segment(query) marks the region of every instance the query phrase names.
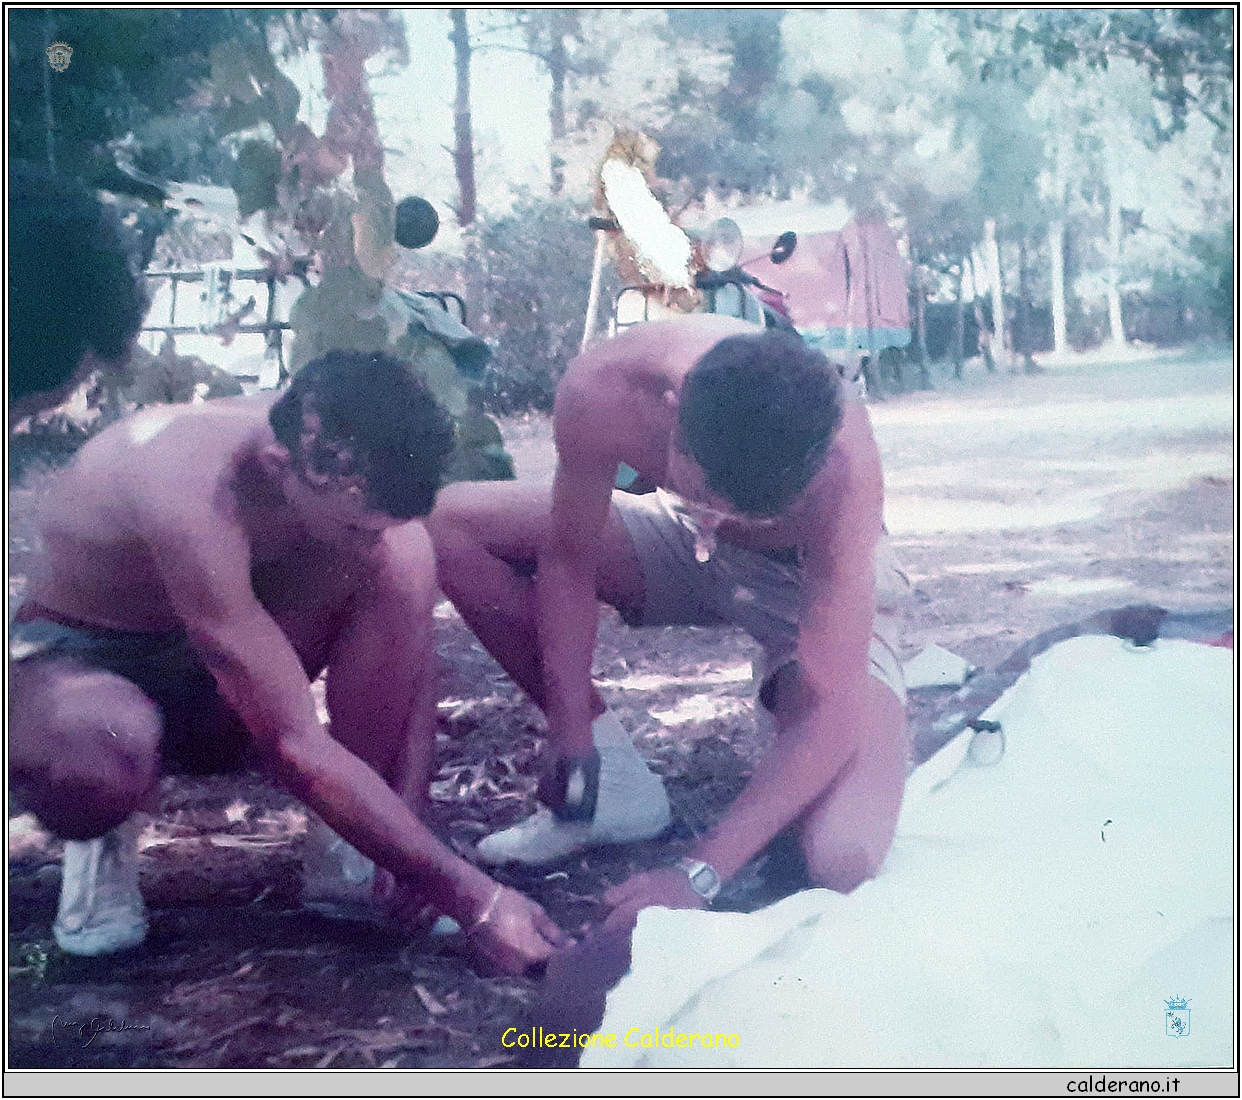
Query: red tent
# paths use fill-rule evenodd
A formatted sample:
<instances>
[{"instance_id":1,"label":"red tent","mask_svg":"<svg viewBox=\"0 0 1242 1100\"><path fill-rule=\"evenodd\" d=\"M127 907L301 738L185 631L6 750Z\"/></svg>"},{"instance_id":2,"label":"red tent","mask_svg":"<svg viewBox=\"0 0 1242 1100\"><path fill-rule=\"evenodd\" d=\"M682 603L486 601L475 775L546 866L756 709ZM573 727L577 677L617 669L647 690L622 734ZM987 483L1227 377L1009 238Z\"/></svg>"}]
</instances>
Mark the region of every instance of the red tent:
<instances>
[{"instance_id":1,"label":"red tent","mask_svg":"<svg viewBox=\"0 0 1242 1100\"><path fill-rule=\"evenodd\" d=\"M783 292L791 321L805 337L823 350L841 349L871 355L886 347L901 347L909 343L911 337L907 292L908 263L898 252L897 242L886 224L878 219L850 219L841 229L799 230L797 244L792 256L781 264L773 264L767 255L778 234L747 234L745 211L729 212L742 228L746 239L746 255L763 254L744 267L765 284ZM764 223L772 225L765 211Z\"/></svg>"}]
</instances>

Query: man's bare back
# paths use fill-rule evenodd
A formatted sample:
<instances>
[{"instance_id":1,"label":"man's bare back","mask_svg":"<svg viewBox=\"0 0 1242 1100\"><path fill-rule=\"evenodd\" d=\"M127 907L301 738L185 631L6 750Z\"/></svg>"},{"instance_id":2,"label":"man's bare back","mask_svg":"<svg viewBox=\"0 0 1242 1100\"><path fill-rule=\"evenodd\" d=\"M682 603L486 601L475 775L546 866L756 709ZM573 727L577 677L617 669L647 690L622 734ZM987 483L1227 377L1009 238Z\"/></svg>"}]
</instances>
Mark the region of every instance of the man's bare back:
<instances>
[{"instance_id":1,"label":"man's bare back","mask_svg":"<svg viewBox=\"0 0 1242 1100\"><path fill-rule=\"evenodd\" d=\"M191 539L216 534L221 526L237 529L249 549L250 583L258 600L289 639L308 670L321 671L341 610L353 593L370 582L391 556L387 545L394 539L409 553L425 553L425 540L419 525L400 525L372 543L370 534L359 536L357 550L308 538L282 512L280 500L264 488L253 467L258 447L270 438L267 417L272 395L142 411L91 440L51 489L41 512L41 530L46 549L39 574L33 578L24 617L49 612L68 621L141 632L175 630L183 624L168 597L150 541L161 528L157 518L174 503L186 521L210 524L210 530L187 529L182 535Z\"/></svg>"}]
</instances>

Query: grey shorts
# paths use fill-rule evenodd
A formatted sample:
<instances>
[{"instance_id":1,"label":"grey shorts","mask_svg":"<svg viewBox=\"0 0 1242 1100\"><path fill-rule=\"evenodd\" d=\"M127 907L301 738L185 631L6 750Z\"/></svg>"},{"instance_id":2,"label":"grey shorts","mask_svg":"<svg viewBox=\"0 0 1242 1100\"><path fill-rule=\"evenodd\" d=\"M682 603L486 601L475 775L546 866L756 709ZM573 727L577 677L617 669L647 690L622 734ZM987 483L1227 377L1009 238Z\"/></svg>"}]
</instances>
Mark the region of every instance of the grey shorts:
<instances>
[{"instance_id":1,"label":"grey shorts","mask_svg":"<svg viewBox=\"0 0 1242 1100\"><path fill-rule=\"evenodd\" d=\"M71 626L46 619L36 618L9 625L9 653L11 663L44 659L71 661L88 668L112 672L135 684L162 712L162 733L160 747L162 771L169 774L205 774L234 772L255 766L256 758L248 730L219 694L215 679L190 645L183 629L157 633L132 632L84 625Z\"/></svg>"},{"instance_id":2,"label":"grey shorts","mask_svg":"<svg viewBox=\"0 0 1242 1100\"><path fill-rule=\"evenodd\" d=\"M676 498L662 491L643 495L615 491L612 498L635 548L644 579L645 597L642 609L621 609L622 618L631 626L695 625L703 626L734 625L743 628L763 646L763 659L756 671L762 705L772 709L776 674L795 664L804 599L802 569L788 551L759 552L718 541L707 563L696 561L694 529L676 507ZM876 617L869 653L869 672L906 704L907 696L898 649L900 642L900 611L910 591L909 581L899 569L885 535L876 550Z\"/></svg>"}]
</instances>

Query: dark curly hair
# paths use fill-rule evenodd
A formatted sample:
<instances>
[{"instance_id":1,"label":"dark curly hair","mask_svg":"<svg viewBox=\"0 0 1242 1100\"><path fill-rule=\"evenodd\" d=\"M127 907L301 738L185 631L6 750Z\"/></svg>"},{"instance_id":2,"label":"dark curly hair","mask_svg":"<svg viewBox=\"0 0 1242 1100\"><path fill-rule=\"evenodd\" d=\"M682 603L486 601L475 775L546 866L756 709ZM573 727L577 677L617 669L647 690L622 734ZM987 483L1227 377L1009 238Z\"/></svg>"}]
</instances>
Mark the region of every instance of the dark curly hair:
<instances>
[{"instance_id":1,"label":"dark curly hair","mask_svg":"<svg viewBox=\"0 0 1242 1100\"><path fill-rule=\"evenodd\" d=\"M782 510L806 487L822 465L843 413L839 374L822 354L807 347L797 334L771 329L723 339L697 361L683 380L679 405L680 446L701 466L707 486L745 513L768 516Z\"/></svg>"},{"instance_id":2,"label":"dark curly hair","mask_svg":"<svg viewBox=\"0 0 1242 1100\"><path fill-rule=\"evenodd\" d=\"M76 380L84 353L90 349L103 360L121 359L139 329L150 303L142 279L135 273L131 244L117 215L81 184L29 163L12 162L9 172L9 251L8 380L10 401L59 390Z\"/></svg>"},{"instance_id":3,"label":"dark curly hair","mask_svg":"<svg viewBox=\"0 0 1242 1100\"><path fill-rule=\"evenodd\" d=\"M278 441L285 446L302 469L327 478L359 478L365 483L368 506L400 520L428 515L432 508L448 456L455 446L454 422L435 399L421 374L411 364L385 353L333 350L305 365L269 411L269 422Z\"/></svg>"}]
</instances>

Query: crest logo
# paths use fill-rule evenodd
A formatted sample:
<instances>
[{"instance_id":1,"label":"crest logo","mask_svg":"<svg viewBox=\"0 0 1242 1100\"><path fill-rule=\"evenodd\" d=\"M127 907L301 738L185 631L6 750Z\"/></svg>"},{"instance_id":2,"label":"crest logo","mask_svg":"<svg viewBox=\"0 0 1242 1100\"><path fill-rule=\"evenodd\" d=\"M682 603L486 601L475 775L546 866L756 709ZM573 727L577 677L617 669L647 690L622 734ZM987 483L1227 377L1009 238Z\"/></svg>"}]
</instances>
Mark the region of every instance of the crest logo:
<instances>
[{"instance_id":1,"label":"crest logo","mask_svg":"<svg viewBox=\"0 0 1242 1100\"><path fill-rule=\"evenodd\" d=\"M48 46L46 51L51 68L58 72L64 72L69 67L73 50L67 43L57 42Z\"/></svg>"},{"instance_id":2,"label":"crest logo","mask_svg":"<svg viewBox=\"0 0 1242 1100\"><path fill-rule=\"evenodd\" d=\"M1177 996L1166 999L1166 1035L1174 1037L1184 1037L1189 1034L1190 1026L1188 1002L1186 998Z\"/></svg>"}]
</instances>

